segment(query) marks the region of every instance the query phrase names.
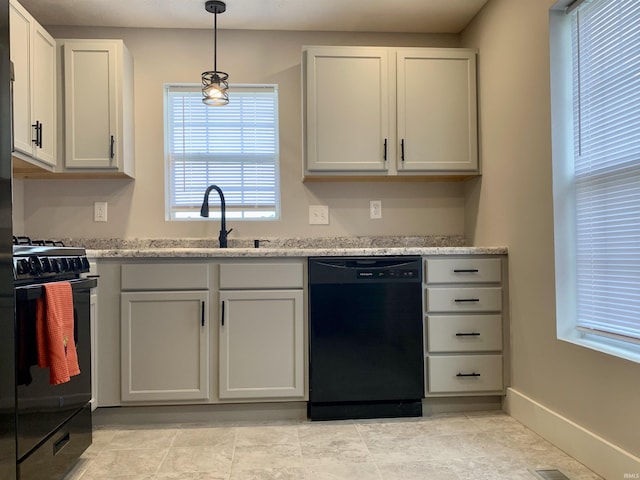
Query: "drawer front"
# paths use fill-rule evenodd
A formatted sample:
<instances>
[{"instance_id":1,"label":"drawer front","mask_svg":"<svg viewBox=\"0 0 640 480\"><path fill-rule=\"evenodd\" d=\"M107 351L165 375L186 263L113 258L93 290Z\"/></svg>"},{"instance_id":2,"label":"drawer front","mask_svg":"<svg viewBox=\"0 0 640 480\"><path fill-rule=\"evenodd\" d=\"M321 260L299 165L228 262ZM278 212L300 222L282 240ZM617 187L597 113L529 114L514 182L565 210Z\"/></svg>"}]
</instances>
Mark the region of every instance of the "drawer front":
<instances>
[{"instance_id":1,"label":"drawer front","mask_svg":"<svg viewBox=\"0 0 640 480\"><path fill-rule=\"evenodd\" d=\"M455 356L431 356L428 360L428 384L430 393L467 392L480 392L499 391L503 390L502 367L502 355L457 355Z\"/></svg>"},{"instance_id":2,"label":"drawer front","mask_svg":"<svg viewBox=\"0 0 640 480\"><path fill-rule=\"evenodd\" d=\"M229 263L220 265L220 289L244 289L303 288L304 284L303 275L303 263Z\"/></svg>"},{"instance_id":3,"label":"drawer front","mask_svg":"<svg viewBox=\"0 0 640 480\"><path fill-rule=\"evenodd\" d=\"M453 287L429 287L427 290L427 312L499 312L502 308L502 289L499 287L471 287L467 288Z\"/></svg>"},{"instance_id":4,"label":"drawer front","mask_svg":"<svg viewBox=\"0 0 640 480\"><path fill-rule=\"evenodd\" d=\"M427 280L427 284L452 283L497 283L501 281L501 259L497 258L464 258L452 259L449 258L445 259L427 259L426 263Z\"/></svg>"},{"instance_id":5,"label":"drawer front","mask_svg":"<svg viewBox=\"0 0 640 480\"><path fill-rule=\"evenodd\" d=\"M429 352L461 352L502 351L502 315L462 315L448 316L428 315L427 320L428 327L427 342Z\"/></svg>"},{"instance_id":6,"label":"drawer front","mask_svg":"<svg viewBox=\"0 0 640 480\"><path fill-rule=\"evenodd\" d=\"M121 286L122 290L190 290L209 289L209 284L208 265L205 263L181 264L167 263L154 263L144 264L123 264L121 270Z\"/></svg>"},{"instance_id":7,"label":"drawer front","mask_svg":"<svg viewBox=\"0 0 640 480\"><path fill-rule=\"evenodd\" d=\"M18 479L23 480L42 480L66 478L65 474L78 460L82 454L92 444L92 419L89 403L64 424L44 443L18 464Z\"/></svg>"}]
</instances>

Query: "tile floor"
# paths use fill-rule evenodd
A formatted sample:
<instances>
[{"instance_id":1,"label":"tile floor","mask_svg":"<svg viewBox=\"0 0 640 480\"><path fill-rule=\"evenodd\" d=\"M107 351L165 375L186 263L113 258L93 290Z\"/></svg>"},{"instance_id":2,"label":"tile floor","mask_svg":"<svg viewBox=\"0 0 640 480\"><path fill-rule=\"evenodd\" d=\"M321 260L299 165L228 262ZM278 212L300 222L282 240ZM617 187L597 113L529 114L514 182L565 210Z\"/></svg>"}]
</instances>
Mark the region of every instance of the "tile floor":
<instances>
[{"instance_id":1,"label":"tile floor","mask_svg":"<svg viewBox=\"0 0 640 480\"><path fill-rule=\"evenodd\" d=\"M537 468L557 468L572 480L601 479L597 475L507 415L500 412L481 412L406 419L383 419L327 422L227 423L209 425L187 424L138 428L100 427L95 430L92 445L64 480L309 480L472 480L485 479L534 480L538 478L531 472Z\"/></svg>"}]
</instances>

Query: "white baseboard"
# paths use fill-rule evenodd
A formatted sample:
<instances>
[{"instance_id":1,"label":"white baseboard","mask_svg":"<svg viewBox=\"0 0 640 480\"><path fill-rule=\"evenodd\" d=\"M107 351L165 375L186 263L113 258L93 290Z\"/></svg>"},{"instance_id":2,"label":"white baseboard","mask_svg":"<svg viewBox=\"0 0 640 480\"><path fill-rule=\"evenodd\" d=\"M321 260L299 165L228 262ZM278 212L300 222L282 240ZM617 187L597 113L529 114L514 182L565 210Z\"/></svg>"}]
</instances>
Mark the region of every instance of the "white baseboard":
<instances>
[{"instance_id":1,"label":"white baseboard","mask_svg":"<svg viewBox=\"0 0 640 480\"><path fill-rule=\"evenodd\" d=\"M516 390L508 388L505 407L508 414L607 480L640 479L640 459L570 420L544 406Z\"/></svg>"}]
</instances>

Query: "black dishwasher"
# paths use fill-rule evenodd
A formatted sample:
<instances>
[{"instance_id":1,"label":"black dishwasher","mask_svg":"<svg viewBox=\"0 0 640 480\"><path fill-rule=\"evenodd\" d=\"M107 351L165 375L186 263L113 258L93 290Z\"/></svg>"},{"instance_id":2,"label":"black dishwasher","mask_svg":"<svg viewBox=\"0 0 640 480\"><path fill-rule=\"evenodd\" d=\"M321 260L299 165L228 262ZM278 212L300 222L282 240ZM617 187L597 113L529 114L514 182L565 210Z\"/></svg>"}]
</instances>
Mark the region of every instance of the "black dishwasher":
<instances>
[{"instance_id":1,"label":"black dishwasher","mask_svg":"<svg viewBox=\"0 0 640 480\"><path fill-rule=\"evenodd\" d=\"M424 387L423 325L422 300L422 270L420 257L311 257L308 261L309 287L310 397L308 405L308 417L313 420L421 416Z\"/></svg>"}]
</instances>

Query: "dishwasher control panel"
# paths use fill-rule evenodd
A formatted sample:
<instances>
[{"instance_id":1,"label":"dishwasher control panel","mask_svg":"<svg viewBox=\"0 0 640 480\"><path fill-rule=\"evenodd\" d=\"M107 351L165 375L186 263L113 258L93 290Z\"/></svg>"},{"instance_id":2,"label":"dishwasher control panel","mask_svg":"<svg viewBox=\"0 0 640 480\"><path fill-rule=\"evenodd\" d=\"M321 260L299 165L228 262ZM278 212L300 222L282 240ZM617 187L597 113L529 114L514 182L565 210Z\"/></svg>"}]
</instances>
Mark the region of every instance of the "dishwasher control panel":
<instances>
[{"instance_id":1,"label":"dishwasher control panel","mask_svg":"<svg viewBox=\"0 0 640 480\"><path fill-rule=\"evenodd\" d=\"M406 256L408 257L310 257L309 262L309 285L318 284L380 283L411 282L422 282L422 262L420 257Z\"/></svg>"},{"instance_id":2,"label":"dishwasher control panel","mask_svg":"<svg viewBox=\"0 0 640 480\"><path fill-rule=\"evenodd\" d=\"M366 269L366 270L357 270L357 278L362 280L377 279L389 279L387 280L418 278L419 276L419 271L412 269L396 269L386 270Z\"/></svg>"}]
</instances>

